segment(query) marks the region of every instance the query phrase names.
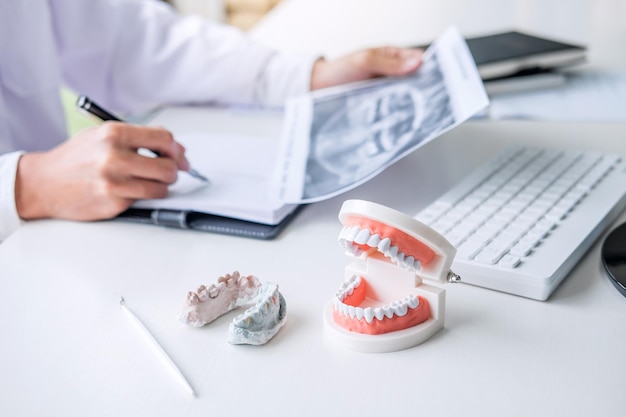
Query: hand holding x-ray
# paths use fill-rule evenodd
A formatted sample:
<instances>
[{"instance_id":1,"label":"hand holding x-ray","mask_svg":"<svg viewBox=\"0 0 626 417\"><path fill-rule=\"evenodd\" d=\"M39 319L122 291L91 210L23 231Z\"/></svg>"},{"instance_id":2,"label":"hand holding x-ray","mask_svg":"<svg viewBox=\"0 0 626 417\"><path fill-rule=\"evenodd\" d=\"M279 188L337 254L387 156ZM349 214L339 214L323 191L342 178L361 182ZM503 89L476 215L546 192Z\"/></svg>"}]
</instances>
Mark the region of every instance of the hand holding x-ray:
<instances>
[{"instance_id":1,"label":"hand holding x-ray","mask_svg":"<svg viewBox=\"0 0 626 417\"><path fill-rule=\"evenodd\" d=\"M407 76L383 78L319 91L293 100L287 106L282 148L277 175L277 193L283 202L310 202L319 201L347 191L370 179L401 158L470 117L489 103L478 72L465 42L456 30L450 29L425 52L423 62L419 70Z\"/></svg>"}]
</instances>

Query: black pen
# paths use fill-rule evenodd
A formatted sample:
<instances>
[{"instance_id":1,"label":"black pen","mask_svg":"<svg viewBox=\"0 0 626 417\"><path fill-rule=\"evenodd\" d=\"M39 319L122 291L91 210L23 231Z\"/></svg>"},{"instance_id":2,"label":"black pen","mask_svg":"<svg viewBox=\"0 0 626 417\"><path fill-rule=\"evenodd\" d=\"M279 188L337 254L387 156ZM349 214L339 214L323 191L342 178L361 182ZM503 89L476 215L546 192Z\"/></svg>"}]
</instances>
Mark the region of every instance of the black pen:
<instances>
[{"instance_id":1,"label":"black pen","mask_svg":"<svg viewBox=\"0 0 626 417\"><path fill-rule=\"evenodd\" d=\"M110 121L125 122L101 107L86 96L80 95L77 100L76 104L78 108L85 111L103 121ZM210 185L210 180L191 167L187 171L192 176ZM149 150L158 157L161 156L159 152L153 150Z\"/></svg>"}]
</instances>

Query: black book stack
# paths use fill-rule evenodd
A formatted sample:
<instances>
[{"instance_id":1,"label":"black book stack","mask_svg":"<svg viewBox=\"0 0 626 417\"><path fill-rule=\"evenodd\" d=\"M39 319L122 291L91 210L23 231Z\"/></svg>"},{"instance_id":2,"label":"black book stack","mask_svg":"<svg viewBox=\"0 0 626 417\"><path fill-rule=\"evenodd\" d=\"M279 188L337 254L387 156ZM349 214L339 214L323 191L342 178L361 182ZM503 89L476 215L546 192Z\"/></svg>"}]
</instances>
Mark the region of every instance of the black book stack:
<instances>
[{"instance_id":1,"label":"black book stack","mask_svg":"<svg viewBox=\"0 0 626 417\"><path fill-rule=\"evenodd\" d=\"M490 35L470 38L466 39L470 50L475 61L488 93L493 94L553 86L557 85L565 81L562 69L584 62L586 58L586 47L562 42L515 31L510 31Z\"/></svg>"}]
</instances>

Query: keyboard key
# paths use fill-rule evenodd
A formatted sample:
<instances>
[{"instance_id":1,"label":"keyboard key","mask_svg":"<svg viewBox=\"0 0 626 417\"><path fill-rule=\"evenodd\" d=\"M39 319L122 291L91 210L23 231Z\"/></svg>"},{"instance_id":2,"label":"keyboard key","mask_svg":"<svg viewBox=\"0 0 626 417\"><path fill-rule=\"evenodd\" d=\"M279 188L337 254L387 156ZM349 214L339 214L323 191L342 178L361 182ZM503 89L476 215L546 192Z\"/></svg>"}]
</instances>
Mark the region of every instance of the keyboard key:
<instances>
[{"instance_id":1,"label":"keyboard key","mask_svg":"<svg viewBox=\"0 0 626 417\"><path fill-rule=\"evenodd\" d=\"M471 260L485 247L486 243L483 239L474 239L470 237L470 238L463 243L458 247L456 256L462 259Z\"/></svg>"},{"instance_id":2,"label":"keyboard key","mask_svg":"<svg viewBox=\"0 0 626 417\"><path fill-rule=\"evenodd\" d=\"M508 254L507 254L502 257L498 263L498 267L499 266L503 268L511 269L515 268L520 264L521 260L519 257Z\"/></svg>"},{"instance_id":3,"label":"keyboard key","mask_svg":"<svg viewBox=\"0 0 626 417\"><path fill-rule=\"evenodd\" d=\"M457 247L463 242L467 239L468 233L465 231L457 229L455 229L445 234L445 238L454 246Z\"/></svg>"},{"instance_id":4,"label":"keyboard key","mask_svg":"<svg viewBox=\"0 0 626 417\"><path fill-rule=\"evenodd\" d=\"M506 254L509 248L508 246L502 246L497 244L491 243L483 249L474 257L477 262L488 264L496 264L504 254Z\"/></svg>"}]
</instances>

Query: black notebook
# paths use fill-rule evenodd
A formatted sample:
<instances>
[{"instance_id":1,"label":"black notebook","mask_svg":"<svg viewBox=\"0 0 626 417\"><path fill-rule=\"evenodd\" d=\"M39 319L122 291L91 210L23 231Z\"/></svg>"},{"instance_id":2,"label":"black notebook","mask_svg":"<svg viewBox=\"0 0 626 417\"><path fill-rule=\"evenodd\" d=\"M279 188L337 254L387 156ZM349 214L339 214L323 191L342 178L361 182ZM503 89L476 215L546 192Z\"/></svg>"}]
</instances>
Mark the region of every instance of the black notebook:
<instances>
[{"instance_id":1,"label":"black notebook","mask_svg":"<svg viewBox=\"0 0 626 417\"><path fill-rule=\"evenodd\" d=\"M274 239L298 213L300 206L296 204L286 204L278 200L273 189L275 183L274 174L282 130L283 114L279 111L252 109L193 107L172 107L158 112L147 124L154 126L163 126L172 131L178 141L184 145L189 162L213 183L209 186L180 171L178 181L170 187L168 198L163 199L138 201L117 219L123 221L263 239Z\"/></svg>"},{"instance_id":2,"label":"black notebook","mask_svg":"<svg viewBox=\"0 0 626 417\"><path fill-rule=\"evenodd\" d=\"M544 74L552 72L556 69L581 63L585 61L587 51L585 47L516 31L509 31L483 36L465 38L483 81L489 81L520 76L530 76L536 74ZM428 46L418 46L423 49Z\"/></svg>"},{"instance_id":3,"label":"black notebook","mask_svg":"<svg viewBox=\"0 0 626 417\"><path fill-rule=\"evenodd\" d=\"M180 210L154 209L143 209L131 208L119 215L115 220L137 223L192 230L266 240L275 239L305 205L301 205L281 219L278 224L265 224L199 212Z\"/></svg>"},{"instance_id":4,"label":"black notebook","mask_svg":"<svg viewBox=\"0 0 626 417\"><path fill-rule=\"evenodd\" d=\"M488 80L517 75L527 75L531 73L540 73L584 62L586 54L585 47L527 34L516 31L510 31L501 33L471 38L466 39L470 50L483 80Z\"/></svg>"}]
</instances>

